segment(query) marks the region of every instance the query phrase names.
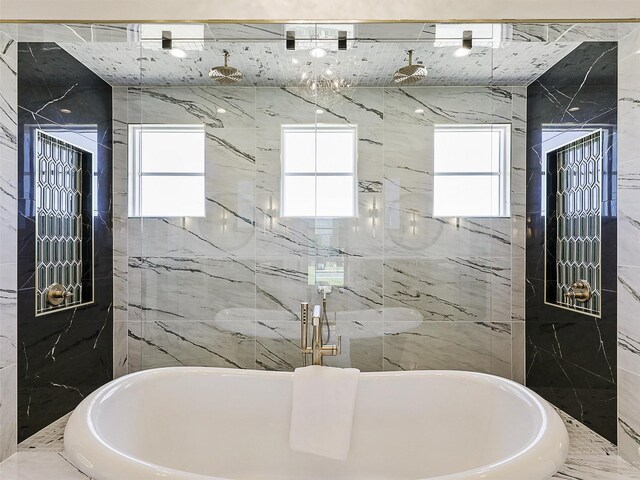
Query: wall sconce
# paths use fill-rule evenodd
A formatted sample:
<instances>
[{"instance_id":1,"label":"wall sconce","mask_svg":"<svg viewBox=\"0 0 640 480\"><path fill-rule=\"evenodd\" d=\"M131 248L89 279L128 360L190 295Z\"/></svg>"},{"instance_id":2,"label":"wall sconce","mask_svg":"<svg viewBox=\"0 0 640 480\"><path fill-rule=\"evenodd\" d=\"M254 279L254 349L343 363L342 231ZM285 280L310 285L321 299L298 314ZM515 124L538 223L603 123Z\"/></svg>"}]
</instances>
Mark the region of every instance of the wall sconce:
<instances>
[{"instance_id":1,"label":"wall sconce","mask_svg":"<svg viewBox=\"0 0 640 480\"><path fill-rule=\"evenodd\" d=\"M372 223L372 225L375 229L376 221L377 216L378 218L379 211L376 205L376 200L374 197L373 201L372 208L369 209L369 215L371 219Z\"/></svg>"},{"instance_id":2,"label":"wall sconce","mask_svg":"<svg viewBox=\"0 0 640 480\"><path fill-rule=\"evenodd\" d=\"M376 204L376 199L374 196L373 201L372 208L369 209L369 217L371 218L372 230L372 234L375 239L376 224L376 220L379 214L379 211Z\"/></svg>"},{"instance_id":3,"label":"wall sconce","mask_svg":"<svg viewBox=\"0 0 640 480\"><path fill-rule=\"evenodd\" d=\"M277 212L275 207L274 206L273 198L271 195L269 198L269 204L266 210L266 213L269 219L269 230L273 230L274 215L275 217Z\"/></svg>"},{"instance_id":4,"label":"wall sconce","mask_svg":"<svg viewBox=\"0 0 640 480\"><path fill-rule=\"evenodd\" d=\"M227 226L227 214L225 210L223 210L222 215L221 224L223 234L226 230Z\"/></svg>"}]
</instances>

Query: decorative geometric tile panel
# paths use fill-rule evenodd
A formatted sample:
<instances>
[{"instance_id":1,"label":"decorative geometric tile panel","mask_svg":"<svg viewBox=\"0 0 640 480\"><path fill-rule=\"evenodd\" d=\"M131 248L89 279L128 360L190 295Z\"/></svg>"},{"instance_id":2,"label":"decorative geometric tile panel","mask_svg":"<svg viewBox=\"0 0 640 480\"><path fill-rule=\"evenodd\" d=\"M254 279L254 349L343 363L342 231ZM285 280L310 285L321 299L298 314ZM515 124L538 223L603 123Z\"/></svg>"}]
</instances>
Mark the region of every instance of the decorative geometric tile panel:
<instances>
[{"instance_id":1,"label":"decorative geometric tile panel","mask_svg":"<svg viewBox=\"0 0 640 480\"><path fill-rule=\"evenodd\" d=\"M564 306L594 314L600 314L601 302L600 254L601 222L602 132L596 131L557 150L557 172L556 217L557 232L556 249L556 302ZM592 296L586 303L576 302L565 296L572 284L582 279L587 280L592 288Z\"/></svg>"},{"instance_id":2,"label":"decorative geometric tile panel","mask_svg":"<svg viewBox=\"0 0 640 480\"><path fill-rule=\"evenodd\" d=\"M38 130L36 144L37 193L36 198L36 314L81 303L82 299L82 274L83 270L82 251L82 170L84 152L76 147ZM59 283L71 294L61 306L50 305L47 301L47 288L54 283Z\"/></svg>"}]
</instances>

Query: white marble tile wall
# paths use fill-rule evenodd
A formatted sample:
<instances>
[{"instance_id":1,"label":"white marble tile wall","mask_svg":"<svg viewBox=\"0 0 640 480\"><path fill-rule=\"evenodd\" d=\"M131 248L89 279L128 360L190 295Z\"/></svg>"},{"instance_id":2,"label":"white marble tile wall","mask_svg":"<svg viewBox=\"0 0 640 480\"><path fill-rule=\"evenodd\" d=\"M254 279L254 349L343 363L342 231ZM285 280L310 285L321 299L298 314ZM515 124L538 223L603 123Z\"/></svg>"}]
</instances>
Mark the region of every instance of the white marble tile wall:
<instances>
[{"instance_id":1,"label":"white marble tile wall","mask_svg":"<svg viewBox=\"0 0 640 480\"><path fill-rule=\"evenodd\" d=\"M122 87L114 87L112 93L113 111L113 154L114 164L112 181L113 209L112 229L113 233L113 357L114 379L129 372L128 345L128 330L127 326L129 303L128 265L129 261L127 245L128 232L127 211L127 169L116 167L117 163L124 161L126 167L127 151L127 89Z\"/></svg>"},{"instance_id":2,"label":"white marble tile wall","mask_svg":"<svg viewBox=\"0 0 640 480\"><path fill-rule=\"evenodd\" d=\"M5 32L0 32L0 463L16 451L17 435L17 359L16 355L17 335L17 277L16 273L17 259L17 209L18 205L17 180L17 45L12 36Z\"/></svg>"},{"instance_id":3,"label":"white marble tile wall","mask_svg":"<svg viewBox=\"0 0 640 480\"><path fill-rule=\"evenodd\" d=\"M618 294L617 298L618 318L618 443L620 455L629 462L640 467L640 319L637 312L640 307L640 256L637 249L640 244L640 139L637 131L640 124L640 88L637 77L640 66L640 29L636 29L619 42L618 50L619 54L618 145Z\"/></svg>"},{"instance_id":4,"label":"white marble tile wall","mask_svg":"<svg viewBox=\"0 0 640 480\"><path fill-rule=\"evenodd\" d=\"M420 88L358 88L338 100L316 101L299 88L125 87L114 89L114 234L115 374L163 365L208 365L289 370L300 365L298 313L300 301L320 302L314 285L309 285L308 271L318 261L340 260L344 265L345 287L335 289L327 301L333 337L343 335L344 356L328 359L326 364L357 367L364 370L439 368L480 370L523 381L524 182L526 99L524 87ZM206 218L166 219L127 219L126 123L204 123L206 135ZM512 123L512 218L446 219L432 217L433 173L433 125L439 123ZM359 142L358 186L359 218L333 221L279 217L280 185L280 124L315 123L358 124Z\"/></svg>"}]
</instances>

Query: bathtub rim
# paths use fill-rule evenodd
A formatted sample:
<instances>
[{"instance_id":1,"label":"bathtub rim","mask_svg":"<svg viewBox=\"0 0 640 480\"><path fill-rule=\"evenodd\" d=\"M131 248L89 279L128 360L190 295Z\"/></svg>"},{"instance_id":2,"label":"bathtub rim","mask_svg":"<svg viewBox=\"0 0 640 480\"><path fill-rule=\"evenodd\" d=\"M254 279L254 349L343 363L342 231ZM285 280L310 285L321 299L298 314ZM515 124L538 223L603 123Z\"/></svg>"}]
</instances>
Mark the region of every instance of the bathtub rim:
<instances>
[{"instance_id":1,"label":"bathtub rim","mask_svg":"<svg viewBox=\"0 0 640 480\"><path fill-rule=\"evenodd\" d=\"M214 371L220 376L250 376L254 375L267 376L291 377L294 372L216 367L186 366L154 368L131 373L118 378L98 388L82 401L73 412L65 428L64 437L65 451L74 465L80 470L87 473L73 460L80 461L84 456L68 448L68 444L73 443L72 435L66 435L69 427L75 428L75 423L83 424L90 435L88 440L98 444L109 453L110 458L125 459L138 469L149 471L154 470L156 475L166 476L191 480L236 480L228 477L219 477L181 470L146 461L117 449L105 441L98 433L93 422L93 408L113 393L122 383L126 383L140 376L162 376L177 372L185 373L192 372L210 373ZM412 370L410 371L393 371L359 372L364 377L376 377L421 376L426 377L441 376L482 379L496 385L505 384L529 398L535 406L541 417L541 421L537 431L530 441L507 457L495 462L471 469L459 471L435 477L426 477L415 480L457 480L462 475L469 479L482 479L488 473L515 463L527 456L540 444L545 433L551 427L560 433L561 439L560 450L555 452L565 462L568 452L569 440L565 425L552 405L527 387L512 380L487 373L457 370ZM83 466L93 468L92 464L87 460L88 465Z\"/></svg>"}]
</instances>

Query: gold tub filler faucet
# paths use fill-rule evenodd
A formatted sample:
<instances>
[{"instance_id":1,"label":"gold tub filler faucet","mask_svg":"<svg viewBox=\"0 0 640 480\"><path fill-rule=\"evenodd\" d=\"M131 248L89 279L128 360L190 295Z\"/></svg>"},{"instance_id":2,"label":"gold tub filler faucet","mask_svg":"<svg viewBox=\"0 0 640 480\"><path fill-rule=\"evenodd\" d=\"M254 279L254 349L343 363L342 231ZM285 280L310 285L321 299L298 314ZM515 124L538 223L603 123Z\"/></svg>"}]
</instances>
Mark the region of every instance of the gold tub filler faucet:
<instances>
[{"instance_id":1,"label":"gold tub filler faucet","mask_svg":"<svg viewBox=\"0 0 640 480\"><path fill-rule=\"evenodd\" d=\"M583 303L589 301L592 295L591 287L587 280L582 280L582 279L575 282L570 286L568 290L564 295L565 298L574 300Z\"/></svg>"},{"instance_id":2,"label":"gold tub filler faucet","mask_svg":"<svg viewBox=\"0 0 640 480\"><path fill-rule=\"evenodd\" d=\"M309 302L302 302L300 315L301 325L301 349L303 356L303 366L307 366L307 356L311 354L312 360L312 365L323 365L323 356L335 356L341 354L341 336L338 336L338 345L323 345L322 334L322 319L320 304L313 307L312 321L312 332L311 347L308 346L308 336Z\"/></svg>"}]
</instances>

